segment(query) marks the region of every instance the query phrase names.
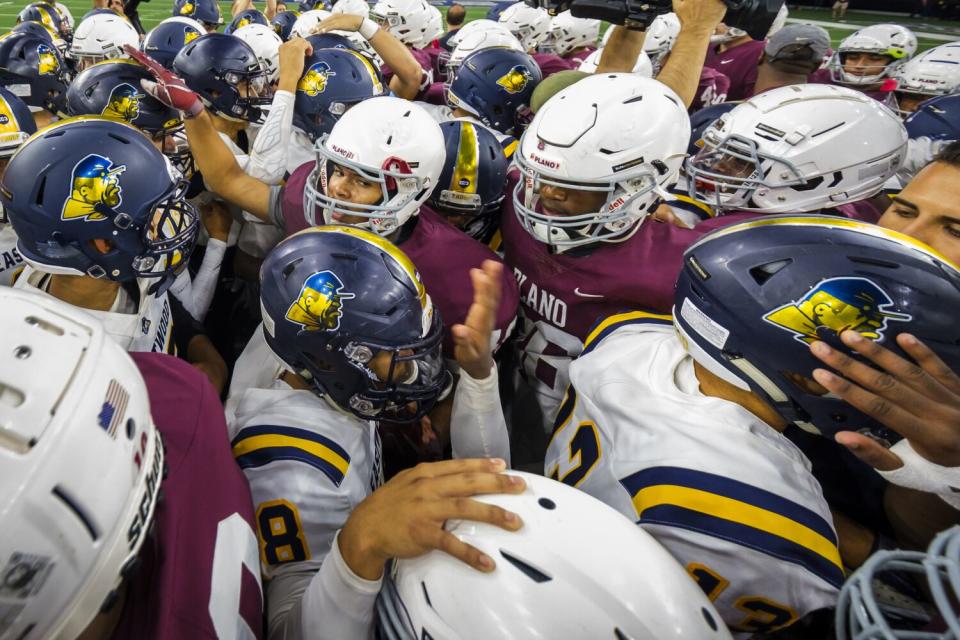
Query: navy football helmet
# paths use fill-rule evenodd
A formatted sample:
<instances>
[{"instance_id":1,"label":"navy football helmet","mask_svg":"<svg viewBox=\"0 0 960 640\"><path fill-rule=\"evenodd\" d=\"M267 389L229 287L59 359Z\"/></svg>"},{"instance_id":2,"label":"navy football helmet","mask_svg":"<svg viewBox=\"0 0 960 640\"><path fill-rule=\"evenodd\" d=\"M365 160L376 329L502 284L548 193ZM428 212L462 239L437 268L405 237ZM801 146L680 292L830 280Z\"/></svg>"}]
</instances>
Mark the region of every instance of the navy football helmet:
<instances>
[{"instance_id":1,"label":"navy football helmet","mask_svg":"<svg viewBox=\"0 0 960 640\"><path fill-rule=\"evenodd\" d=\"M40 2L35 2L28 5L21 10L17 17L17 23L30 22L37 22L44 25L62 37L67 38L70 34L69 26L62 18L58 10L51 4Z\"/></svg>"},{"instance_id":2,"label":"navy football helmet","mask_svg":"<svg viewBox=\"0 0 960 640\"><path fill-rule=\"evenodd\" d=\"M453 381L441 355L442 323L410 259L395 246L373 233L353 227L336 225L310 228L285 239L268 255L262 266L260 287L266 343L287 366L311 384L315 392L362 419L390 422L413 422L427 413Z\"/></svg>"},{"instance_id":3,"label":"navy football helmet","mask_svg":"<svg viewBox=\"0 0 960 640\"><path fill-rule=\"evenodd\" d=\"M77 117L56 123L30 138L11 160L0 184L0 200L18 236L18 250L25 259L40 270L51 273L84 275L124 282L139 278L155 279L150 293L164 290L186 264L196 241L199 225L196 210L183 198L188 184L142 133L126 123L95 117Z\"/></svg>"},{"instance_id":4,"label":"navy football helmet","mask_svg":"<svg viewBox=\"0 0 960 640\"><path fill-rule=\"evenodd\" d=\"M224 31L225 34L231 34L241 27L250 24L260 24L266 26L271 26L262 12L255 9L247 9L236 15Z\"/></svg>"},{"instance_id":5,"label":"navy football helmet","mask_svg":"<svg viewBox=\"0 0 960 640\"><path fill-rule=\"evenodd\" d=\"M504 197L504 187L509 163L496 136L483 126L463 120L454 120L439 124L445 139L446 151L444 167L437 184L428 201L431 207L472 237L485 244L489 241L498 224L500 207Z\"/></svg>"},{"instance_id":6,"label":"navy football helmet","mask_svg":"<svg viewBox=\"0 0 960 640\"><path fill-rule=\"evenodd\" d=\"M47 40L57 48L63 58L69 63L66 53L67 53L69 46L66 40L57 33L42 23L31 21L27 22L21 22L11 29L11 33L28 33Z\"/></svg>"},{"instance_id":7,"label":"navy football helmet","mask_svg":"<svg viewBox=\"0 0 960 640\"><path fill-rule=\"evenodd\" d=\"M35 121L27 105L18 97L8 89L0 86L0 158L9 158L37 129Z\"/></svg>"},{"instance_id":8,"label":"navy football helmet","mask_svg":"<svg viewBox=\"0 0 960 640\"><path fill-rule=\"evenodd\" d=\"M334 33L324 33L322 34L315 34L311 35L306 38L314 51L321 49L330 49L334 48L341 49L345 49L357 51L356 47L348 38L343 35Z\"/></svg>"},{"instance_id":9,"label":"navy football helmet","mask_svg":"<svg viewBox=\"0 0 960 640\"><path fill-rule=\"evenodd\" d=\"M381 74L365 56L350 49L331 48L327 49L315 49L305 62L304 72L297 86L293 123L313 141L330 132L340 117L353 105L368 98L386 95L387 89Z\"/></svg>"},{"instance_id":10,"label":"navy football helmet","mask_svg":"<svg viewBox=\"0 0 960 640\"><path fill-rule=\"evenodd\" d=\"M203 24L207 29L214 30L224 23L221 11L219 5L216 0L175 0L171 16L189 17Z\"/></svg>"},{"instance_id":11,"label":"navy football helmet","mask_svg":"<svg viewBox=\"0 0 960 640\"><path fill-rule=\"evenodd\" d=\"M504 134L519 136L532 115L529 106L532 93L542 78L541 70L532 57L526 53L497 47L476 51L468 56L457 70L452 82L446 92L447 103L452 107L462 109L474 115L488 126Z\"/></svg>"},{"instance_id":12,"label":"navy football helmet","mask_svg":"<svg viewBox=\"0 0 960 640\"><path fill-rule=\"evenodd\" d=\"M289 40L291 35L292 30L295 23L300 14L296 11L287 10L276 14L274 18L270 21L270 25L283 41Z\"/></svg>"},{"instance_id":13,"label":"navy football helmet","mask_svg":"<svg viewBox=\"0 0 960 640\"><path fill-rule=\"evenodd\" d=\"M189 88L197 93L210 111L224 118L235 121L258 122L262 116L261 106L270 105L271 99L266 97L268 81L267 73L262 67L253 49L240 38L218 33L210 33L196 39L184 47L173 61L173 71L183 79ZM246 82L247 96L242 95L240 86Z\"/></svg>"},{"instance_id":14,"label":"navy football helmet","mask_svg":"<svg viewBox=\"0 0 960 640\"><path fill-rule=\"evenodd\" d=\"M516 3L516 0L507 0L495 3L488 11L485 18L498 23L500 16L504 10Z\"/></svg>"},{"instance_id":15,"label":"navy football helmet","mask_svg":"<svg viewBox=\"0 0 960 640\"><path fill-rule=\"evenodd\" d=\"M960 370L960 328L954 311L960 307L960 269L927 246L904 235L869 224L834 217L783 215L752 221L722 229L698 241L685 252L684 265L676 287L674 322L691 356L712 373L743 390L752 391L772 406L785 420L811 432L829 437L841 430L862 431L893 443L900 436L840 399L826 394L812 379L813 369L827 367L810 353L809 345L817 339L856 359L864 360L839 340L839 333L850 329L908 359L896 342L896 335L908 331L932 349L953 370Z\"/></svg>"},{"instance_id":16,"label":"navy football helmet","mask_svg":"<svg viewBox=\"0 0 960 640\"><path fill-rule=\"evenodd\" d=\"M717 119L730 111L739 104L735 102L725 102L705 107L697 111L690 116L691 131L690 142L687 153L691 156L695 156L703 147L702 137L707 128Z\"/></svg>"},{"instance_id":17,"label":"navy football helmet","mask_svg":"<svg viewBox=\"0 0 960 640\"><path fill-rule=\"evenodd\" d=\"M175 17L166 19L160 23L146 35L141 45L141 50L167 69L172 70L172 64L175 57L184 47L204 34L203 27L200 23L190 18L181 18Z\"/></svg>"},{"instance_id":18,"label":"navy football helmet","mask_svg":"<svg viewBox=\"0 0 960 640\"><path fill-rule=\"evenodd\" d=\"M0 67L3 71L2 83L6 86L16 84L29 90L18 94L29 106L46 109L55 115L63 114L66 89L69 79L67 67L61 54L49 40L29 33L15 33L0 40Z\"/></svg>"},{"instance_id":19,"label":"navy football helmet","mask_svg":"<svg viewBox=\"0 0 960 640\"><path fill-rule=\"evenodd\" d=\"M946 141L960 140L960 95L949 95L934 98L923 102L914 113L909 116L904 123L910 139L915 139L921 137L927 137L933 140Z\"/></svg>"}]
</instances>

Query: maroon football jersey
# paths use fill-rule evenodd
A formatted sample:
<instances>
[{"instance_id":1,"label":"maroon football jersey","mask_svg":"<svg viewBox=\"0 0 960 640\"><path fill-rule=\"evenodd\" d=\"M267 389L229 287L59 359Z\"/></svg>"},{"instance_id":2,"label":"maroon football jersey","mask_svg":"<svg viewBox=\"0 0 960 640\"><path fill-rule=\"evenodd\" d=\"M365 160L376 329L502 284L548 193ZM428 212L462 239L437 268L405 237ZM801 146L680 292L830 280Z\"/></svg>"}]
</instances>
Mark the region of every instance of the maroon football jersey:
<instances>
[{"instance_id":1,"label":"maroon football jersey","mask_svg":"<svg viewBox=\"0 0 960 640\"><path fill-rule=\"evenodd\" d=\"M497 254L447 222L443 218L426 206L421 206L414 229L410 235L397 245L407 254L419 271L427 291L440 312L444 322L444 352L452 357L453 342L449 330L455 324L464 322L472 302L473 291L469 274L470 268L479 268L485 259L504 262ZM281 207L286 233L289 235L309 227L303 213L303 196L306 180L316 163L310 162L298 168L283 186ZM516 281L505 267L502 282L502 296L497 316L498 344L507 338L517 311L519 296Z\"/></svg>"},{"instance_id":2,"label":"maroon football jersey","mask_svg":"<svg viewBox=\"0 0 960 640\"><path fill-rule=\"evenodd\" d=\"M408 47L408 50L413 56L421 67L422 71L420 86L420 92L412 99L417 100L423 100L423 96L434 79L434 63L429 49L419 49ZM384 64L381 69L385 82L389 85L394 74L388 65Z\"/></svg>"},{"instance_id":3,"label":"maroon football jersey","mask_svg":"<svg viewBox=\"0 0 960 640\"><path fill-rule=\"evenodd\" d=\"M427 103L439 105L446 105L446 98L445 83L441 82L433 82L423 94L422 100Z\"/></svg>"},{"instance_id":4,"label":"maroon football jersey","mask_svg":"<svg viewBox=\"0 0 960 640\"><path fill-rule=\"evenodd\" d=\"M576 49L568 53L564 58L566 60L571 64L573 69L577 69L586 58L596 50L596 46L584 46Z\"/></svg>"},{"instance_id":5,"label":"maroon football jersey","mask_svg":"<svg viewBox=\"0 0 960 640\"><path fill-rule=\"evenodd\" d=\"M709 47L704 64L705 67L709 67L727 76L731 82L727 94L727 101L738 101L743 100L753 94L753 88L756 83L758 72L758 65L765 45L764 41L751 40L732 48L726 50L721 53L716 46Z\"/></svg>"},{"instance_id":6,"label":"maroon football jersey","mask_svg":"<svg viewBox=\"0 0 960 640\"><path fill-rule=\"evenodd\" d=\"M165 447L167 474L161 485L162 497L155 514L156 532L144 542L140 555L142 564L129 581L122 617L113 639L167 640L262 637L263 596L260 583L259 550L253 528L254 516L249 485L232 457L223 408L214 389L200 371L179 359L158 353L131 353L146 383L153 417Z\"/></svg>"},{"instance_id":7,"label":"maroon football jersey","mask_svg":"<svg viewBox=\"0 0 960 640\"><path fill-rule=\"evenodd\" d=\"M558 56L554 54L542 53L539 52L531 54L533 58L541 70L543 80L551 75L560 71L575 69L579 66L579 63Z\"/></svg>"},{"instance_id":8,"label":"maroon football jersey","mask_svg":"<svg viewBox=\"0 0 960 640\"><path fill-rule=\"evenodd\" d=\"M725 74L705 65L702 69L698 88L692 104L689 110L692 113L706 107L725 102L731 85L731 81Z\"/></svg>"}]
</instances>

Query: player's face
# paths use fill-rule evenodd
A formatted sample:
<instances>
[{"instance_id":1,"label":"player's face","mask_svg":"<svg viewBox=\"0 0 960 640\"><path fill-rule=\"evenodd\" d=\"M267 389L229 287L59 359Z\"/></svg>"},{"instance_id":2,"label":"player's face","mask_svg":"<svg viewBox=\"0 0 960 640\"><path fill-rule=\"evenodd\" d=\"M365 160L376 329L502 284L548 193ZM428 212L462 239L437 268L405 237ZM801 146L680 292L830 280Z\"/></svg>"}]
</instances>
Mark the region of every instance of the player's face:
<instances>
[{"instance_id":1,"label":"player's face","mask_svg":"<svg viewBox=\"0 0 960 640\"><path fill-rule=\"evenodd\" d=\"M922 94L905 93L897 94L897 102L901 110L908 113L913 113L919 106L923 102L930 97Z\"/></svg>"},{"instance_id":2,"label":"player's face","mask_svg":"<svg viewBox=\"0 0 960 640\"><path fill-rule=\"evenodd\" d=\"M540 200L544 213L549 215L566 216L580 215L600 211L609 196L606 192L592 191L573 189L546 184L540 186Z\"/></svg>"},{"instance_id":3,"label":"player's face","mask_svg":"<svg viewBox=\"0 0 960 640\"><path fill-rule=\"evenodd\" d=\"M846 53L843 60L843 68L848 74L859 77L878 75L883 72L884 67L891 62L891 58L885 55L873 53L859 52Z\"/></svg>"},{"instance_id":4,"label":"player's face","mask_svg":"<svg viewBox=\"0 0 960 640\"><path fill-rule=\"evenodd\" d=\"M361 174L341 165L333 164L328 178L327 195L340 201L366 205L378 204L384 197L379 183L364 178ZM359 224L367 221L366 217L344 215L334 211L333 217L336 221L345 224Z\"/></svg>"},{"instance_id":5,"label":"player's face","mask_svg":"<svg viewBox=\"0 0 960 640\"><path fill-rule=\"evenodd\" d=\"M960 168L941 162L933 162L919 172L900 194L893 199L893 203L884 213L879 221L880 226L906 234L931 246L956 263L960 265L960 202L956 197L956 185L960 183Z\"/></svg>"},{"instance_id":6,"label":"player's face","mask_svg":"<svg viewBox=\"0 0 960 640\"><path fill-rule=\"evenodd\" d=\"M414 363L410 361L398 361L394 364L392 378L390 372L391 361L393 360L393 353L388 351L378 351L368 365L380 381L389 382L401 382L409 380L414 372ZM407 350L399 353L400 356L407 356L412 355L412 351Z\"/></svg>"}]
</instances>

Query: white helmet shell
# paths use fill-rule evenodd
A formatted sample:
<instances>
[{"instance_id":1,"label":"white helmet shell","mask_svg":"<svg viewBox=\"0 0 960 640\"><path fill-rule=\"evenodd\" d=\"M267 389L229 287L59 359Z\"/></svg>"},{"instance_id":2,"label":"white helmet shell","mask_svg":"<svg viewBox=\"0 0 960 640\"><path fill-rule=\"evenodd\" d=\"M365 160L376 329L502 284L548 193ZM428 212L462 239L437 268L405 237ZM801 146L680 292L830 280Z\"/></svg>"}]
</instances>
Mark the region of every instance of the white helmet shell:
<instances>
[{"instance_id":1,"label":"white helmet shell","mask_svg":"<svg viewBox=\"0 0 960 640\"><path fill-rule=\"evenodd\" d=\"M128 44L134 47L139 47L139 34L126 18L108 13L99 13L82 20L77 28L69 49L69 56L78 61L83 68L97 62L117 58L128 58L122 47Z\"/></svg>"},{"instance_id":2,"label":"white helmet shell","mask_svg":"<svg viewBox=\"0 0 960 640\"><path fill-rule=\"evenodd\" d=\"M523 46L508 30L489 29L469 33L460 38L445 63L447 77L451 79L466 57L475 52L484 49L496 47L501 47L520 52L524 52Z\"/></svg>"},{"instance_id":3,"label":"white helmet shell","mask_svg":"<svg viewBox=\"0 0 960 640\"><path fill-rule=\"evenodd\" d=\"M527 487L521 495L484 495L474 499L517 513L525 524L515 533L488 524L453 520L444 527L464 543L472 545L496 561L495 571L484 574L437 550L415 559L396 561L387 576L377 604L378 622L383 638L431 638L435 640L561 638L629 638L633 640L686 640L727 639L731 637L712 604L682 567L654 538L620 513L586 493L553 480L528 473L509 472L523 478Z\"/></svg>"},{"instance_id":4,"label":"white helmet shell","mask_svg":"<svg viewBox=\"0 0 960 640\"><path fill-rule=\"evenodd\" d=\"M291 35L305 38L313 34L313 30L324 20L331 15L331 12L321 9L315 9L304 12L300 15L295 22L291 30Z\"/></svg>"},{"instance_id":5,"label":"white helmet shell","mask_svg":"<svg viewBox=\"0 0 960 640\"><path fill-rule=\"evenodd\" d=\"M239 28L232 34L243 40L252 48L262 66L267 73L270 82L275 83L279 80L279 48L283 41L277 33L270 27L256 23L252 23Z\"/></svg>"},{"instance_id":6,"label":"white helmet shell","mask_svg":"<svg viewBox=\"0 0 960 640\"><path fill-rule=\"evenodd\" d=\"M433 13L429 4L424 0L381 0L375 4L370 13L370 17L377 22L405 45L416 48L421 48L429 44L426 39Z\"/></svg>"},{"instance_id":7,"label":"white helmet shell","mask_svg":"<svg viewBox=\"0 0 960 640\"><path fill-rule=\"evenodd\" d=\"M547 38L550 28L551 19L545 8L534 8L521 1L510 6L502 12L499 18L499 22L508 28L524 47L527 52L535 51L540 44Z\"/></svg>"},{"instance_id":8,"label":"white helmet shell","mask_svg":"<svg viewBox=\"0 0 960 640\"><path fill-rule=\"evenodd\" d=\"M579 18L572 16L571 12L567 10L560 13L552 18L548 37L541 45L541 51L553 53L562 57L579 48L596 45L599 36L600 20Z\"/></svg>"},{"instance_id":9,"label":"white helmet shell","mask_svg":"<svg viewBox=\"0 0 960 640\"><path fill-rule=\"evenodd\" d=\"M415 103L394 97L377 97L362 101L351 108L336 122L331 133L316 144L317 164L307 181L304 196L305 215L309 223L339 224L338 216L360 217L367 220L359 225L386 237L419 212L420 206L428 199L441 174L445 158L445 141L439 125L427 111ZM345 167L380 185L383 196L379 204L363 205L338 199L328 191L329 171L334 164Z\"/></svg>"},{"instance_id":10,"label":"white helmet shell","mask_svg":"<svg viewBox=\"0 0 960 640\"><path fill-rule=\"evenodd\" d=\"M960 91L960 41L942 45L929 50L907 62L899 68L896 75L897 85L897 92L916 94L928 97L948 95Z\"/></svg>"},{"instance_id":11,"label":"white helmet shell","mask_svg":"<svg viewBox=\"0 0 960 640\"><path fill-rule=\"evenodd\" d=\"M425 33L424 45L428 44L442 37L444 33L444 22L442 14L435 6L427 4L431 13L426 34Z\"/></svg>"},{"instance_id":12,"label":"white helmet shell","mask_svg":"<svg viewBox=\"0 0 960 640\"><path fill-rule=\"evenodd\" d=\"M862 200L878 193L886 181L896 173L906 154L907 133L899 118L890 109L859 91L837 85L807 84L777 88L754 97L717 119L703 134L703 148L686 164L691 196L719 210L747 210L768 213L816 211Z\"/></svg>"},{"instance_id":13,"label":"white helmet shell","mask_svg":"<svg viewBox=\"0 0 960 640\"><path fill-rule=\"evenodd\" d=\"M873 85L893 76L898 68L915 54L918 46L917 38L909 28L895 24L877 24L857 31L842 41L828 64L832 79L836 82L852 86ZM850 74L844 67L845 56L851 53L868 53L887 56L890 60L875 73L867 75Z\"/></svg>"},{"instance_id":14,"label":"white helmet shell","mask_svg":"<svg viewBox=\"0 0 960 640\"><path fill-rule=\"evenodd\" d=\"M366 18L369 16L370 7L365 0L338 0L331 10L332 14L346 14L357 15Z\"/></svg>"},{"instance_id":15,"label":"white helmet shell","mask_svg":"<svg viewBox=\"0 0 960 640\"><path fill-rule=\"evenodd\" d=\"M635 64L632 73L648 78L653 78L653 64L646 52L641 51ZM589 73L596 72L604 48L600 48L588 55L579 65L578 70Z\"/></svg>"},{"instance_id":16,"label":"white helmet shell","mask_svg":"<svg viewBox=\"0 0 960 640\"><path fill-rule=\"evenodd\" d=\"M164 469L163 448L151 417L147 391L136 364L91 315L48 296L5 287L0 288L0 390L0 511L3 515L4 532L0 539L0 574L22 608L4 619L5 638L77 638L114 595L145 540L153 516Z\"/></svg>"}]
</instances>

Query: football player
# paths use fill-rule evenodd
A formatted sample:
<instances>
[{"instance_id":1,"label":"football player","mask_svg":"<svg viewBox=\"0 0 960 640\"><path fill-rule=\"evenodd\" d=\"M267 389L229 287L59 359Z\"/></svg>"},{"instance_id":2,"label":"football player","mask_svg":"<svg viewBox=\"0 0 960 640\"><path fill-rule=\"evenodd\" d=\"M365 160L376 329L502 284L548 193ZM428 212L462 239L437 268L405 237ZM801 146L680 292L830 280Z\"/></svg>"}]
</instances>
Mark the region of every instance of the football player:
<instances>
[{"instance_id":1,"label":"football player","mask_svg":"<svg viewBox=\"0 0 960 640\"><path fill-rule=\"evenodd\" d=\"M848 333L895 349L897 333L908 332L940 336L958 333L947 309L960 302L960 272L928 247L871 224L828 217L782 217L748 222L711 234L686 250L672 317L636 312L614 316L597 325L580 356L570 367L571 383L545 463L545 472L606 501L643 526L673 553L709 596L732 631L757 633L787 626L810 611L833 605L850 559L807 458L782 433L790 424L827 437L852 426L876 438L890 438L890 429L819 387L812 375L819 363L810 352L810 344L823 340L846 355L853 353L839 338ZM953 366L960 366L960 355L951 338L933 348ZM916 286L902 287L905 278Z\"/></svg>"},{"instance_id":2,"label":"football player","mask_svg":"<svg viewBox=\"0 0 960 640\"><path fill-rule=\"evenodd\" d=\"M5 598L17 603L3 617L3 635L33 640L43 638L260 638L263 605L250 489L231 455L219 394L199 372L176 358L154 353L125 353L107 330L89 314L54 298L5 287L0 293L0 385L22 401L0 405L5 437L0 449L3 525L1 574Z\"/></svg>"},{"instance_id":3,"label":"football player","mask_svg":"<svg viewBox=\"0 0 960 640\"><path fill-rule=\"evenodd\" d=\"M184 198L186 184L179 173L139 130L128 124L103 118L81 117L58 122L29 139L10 162L0 184L0 200L18 237L17 248L28 264L14 286L42 293L87 310L105 324L107 333L128 351L179 353L206 373L220 390L226 383L226 366L202 330L175 298L165 292L188 261L196 240L199 223L196 211Z\"/></svg>"},{"instance_id":4,"label":"football player","mask_svg":"<svg viewBox=\"0 0 960 640\"><path fill-rule=\"evenodd\" d=\"M64 113L64 100L69 77L67 66L59 51L49 39L28 32L19 32L8 35L0 41L0 77L4 86L16 85L29 88L21 98L30 108L37 127L42 128Z\"/></svg>"},{"instance_id":5,"label":"football player","mask_svg":"<svg viewBox=\"0 0 960 640\"><path fill-rule=\"evenodd\" d=\"M891 98L891 93L896 87L894 76L898 68L912 57L917 49L917 39L910 29L897 24L882 24L866 27L855 32L842 41L825 68L811 76L811 82L842 84L859 90L884 103Z\"/></svg>"},{"instance_id":6,"label":"football player","mask_svg":"<svg viewBox=\"0 0 960 640\"><path fill-rule=\"evenodd\" d=\"M262 337L275 357L270 384L241 391L229 400L233 408L230 431L234 455L250 482L256 507L264 573L267 577L270 635L300 638L322 621L310 598L323 579L319 572L351 511L384 481L378 423L414 423L426 415L454 383L441 355L442 321L412 262L399 249L376 234L349 226L323 226L304 230L284 240L268 255L261 270ZM467 324L454 326L455 353L461 376L453 401L452 431L449 436L454 457L483 456L510 459L498 393L496 368L491 355L491 339L499 297L500 265L489 261L473 273L474 296Z\"/></svg>"},{"instance_id":7,"label":"football player","mask_svg":"<svg viewBox=\"0 0 960 640\"><path fill-rule=\"evenodd\" d=\"M559 13L551 19L548 37L539 47L540 51L544 53L553 53L572 63L576 67L595 50L599 36L600 20L573 17L572 13L568 10ZM648 30L647 37L650 38L650 31L658 21L655 19ZM679 31L679 22L676 29Z\"/></svg>"},{"instance_id":8,"label":"football player","mask_svg":"<svg viewBox=\"0 0 960 640\"><path fill-rule=\"evenodd\" d=\"M363 26L356 29L368 40L376 34L374 27L378 26L392 35L405 46L420 68L416 90L412 97L420 99L433 81L433 61L430 54L426 49L429 47L428 32L432 31L431 24L434 14L431 6L424 0L379 0L370 11L369 18L347 14L340 14L333 17L332 24L339 25L355 24L358 18ZM385 65L381 70L393 90L400 95L393 87L393 76L397 71ZM407 97L406 80L403 97Z\"/></svg>"},{"instance_id":9,"label":"football player","mask_svg":"<svg viewBox=\"0 0 960 640\"><path fill-rule=\"evenodd\" d=\"M95 63L110 59L127 57L123 49L123 45L139 46L140 37L137 31L127 19L111 12L95 14L85 18L79 24L71 42L68 55L74 62L76 72L80 72Z\"/></svg>"},{"instance_id":10,"label":"football player","mask_svg":"<svg viewBox=\"0 0 960 640\"><path fill-rule=\"evenodd\" d=\"M727 99L733 101L743 100L748 97L757 77L757 67L764 48L764 41L751 38L745 31L722 24L717 27L715 35L711 39L711 45L708 50L704 66L723 74L731 81L727 94Z\"/></svg>"},{"instance_id":11,"label":"football player","mask_svg":"<svg viewBox=\"0 0 960 640\"><path fill-rule=\"evenodd\" d=\"M898 112L905 118L915 111L921 103L934 97L954 94L960 90L960 42L942 45L929 50L907 62L896 71L897 87L895 91Z\"/></svg>"},{"instance_id":12,"label":"football player","mask_svg":"<svg viewBox=\"0 0 960 640\"><path fill-rule=\"evenodd\" d=\"M224 23L221 11L217 0L175 0L173 7L172 15L174 16L191 18L201 23L207 33L214 32Z\"/></svg>"},{"instance_id":13,"label":"football player","mask_svg":"<svg viewBox=\"0 0 960 640\"><path fill-rule=\"evenodd\" d=\"M205 32L203 25L192 18L178 16L165 19L147 33L140 48L167 69L172 69L173 60L182 48L200 36Z\"/></svg>"},{"instance_id":14,"label":"football player","mask_svg":"<svg viewBox=\"0 0 960 640\"><path fill-rule=\"evenodd\" d=\"M26 104L6 88L0 86L0 182L11 157L17 150L37 129L33 118ZM17 236L7 217L6 213L0 206L0 286L10 286L20 274L25 266L23 258L17 248Z\"/></svg>"},{"instance_id":15,"label":"football player","mask_svg":"<svg viewBox=\"0 0 960 640\"><path fill-rule=\"evenodd\" d=\"M499 17L499 23L505 26L520 42L525 51L530 54L539 68L541 77L547 77L557 72L575 68L576 64L561 57L554 52L543 52L539 50L540 45L548 40L551 31L551 18L544 7L533 7L523 2L517 2L503 10Z\"/></svg>"}]
</instances>

